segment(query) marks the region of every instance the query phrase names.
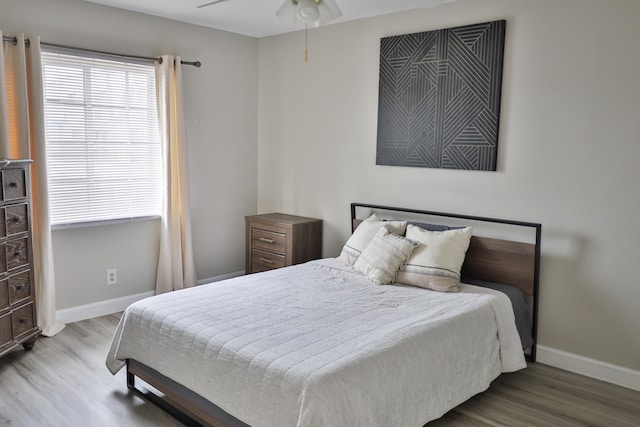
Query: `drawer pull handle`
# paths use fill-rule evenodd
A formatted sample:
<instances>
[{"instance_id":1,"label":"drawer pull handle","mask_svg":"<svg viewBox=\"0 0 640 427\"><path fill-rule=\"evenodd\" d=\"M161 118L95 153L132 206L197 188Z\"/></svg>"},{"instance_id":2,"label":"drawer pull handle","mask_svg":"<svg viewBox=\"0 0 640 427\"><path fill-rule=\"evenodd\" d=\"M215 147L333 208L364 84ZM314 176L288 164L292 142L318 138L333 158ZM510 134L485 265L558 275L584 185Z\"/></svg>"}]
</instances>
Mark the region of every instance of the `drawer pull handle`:
<instances>
[{"instance_id":1,"label":"drawer pull handle","mask_svg":"<svg viewBox=\"0 0 640 427\"><path fill-rule=\"evenodd\" d=\"M261 236L259 240L262 242L268 243L270 244L274 244L275 242L275 240L274 239L270 239L262 237Z\"/></svg>"},{"instance_id":2,"label":"drawer pull handle","mask_svg":"<svg viewBox=\"0 0 640 427\"><path fill-rule=\"evenodd\" d=\"M17 224L19 224L23 223L23 219L21 217L17 216L16 216L13 218L13 222Z\"/></svg>"},{"instance_id":3,"label":"drawer pull handle","mask_svg":"<svg viewBox=\"0 0 640 427\"><path fill-rule=\"evenodd\" d=\"M259 260L265 262L269 264L273 264L274 261L273 260L261 257L260 256Z\"/></svg>"},{"instance_id":4,"label":"drawer pull handle","mask_svg":"<svg viewBox=\"0 0 640 427\"><path fill-rule=\"evenodd\" d=\"M13 180L9 183L9 186L13 188L17 188L19 185L17 181Z\"/></svg>"},{"instance_id":5,"label":"drawer pull handle","mask_svg":"<svg viewBox=\"0 0 640 427\"><path fill-rule=\"evenodd\" d=\"M21 284L16 285L16 287L15 287L17 291L21 291L25 289L25 284L23 283L19 283Z\"/></svg>"},{"instance_id":6,"label":"drawer pull handle","mask_svg":"<svg viewBox=\"0 0 640 427\"><path fill-rule=\"evenodd\" d=\"M18 250L14 252L14 256L17 258L21 257L23 254L22 250Z\"/></svg>"},{"instance_id":7,"label":"drawer pull handle","mask_svg":"<svg viewBox=\"0 0 640 427\"><path fill-rule=\"evenodd\" d=\"M27 317L23 317L18 320L18 322L22 325L23 325L27 323L29 319Z\"/></svg>"}]
</instances>

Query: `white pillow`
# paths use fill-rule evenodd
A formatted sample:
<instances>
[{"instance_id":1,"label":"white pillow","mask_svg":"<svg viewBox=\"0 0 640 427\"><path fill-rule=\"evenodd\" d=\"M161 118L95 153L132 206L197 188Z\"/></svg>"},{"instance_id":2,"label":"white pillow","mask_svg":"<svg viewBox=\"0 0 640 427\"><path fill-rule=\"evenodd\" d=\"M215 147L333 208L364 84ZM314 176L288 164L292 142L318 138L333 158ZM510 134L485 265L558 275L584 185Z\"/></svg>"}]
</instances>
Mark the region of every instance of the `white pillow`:
<instances>
[{"instance_id":1,"label":"white pillow","mask_svg":"<svg viewBox=\"0 0 640 427\"><path fill-rule=\"evenodd\" d=\"M406 237L420 243L418 247L411 255L397 273L396 283L416 286L443 292L459 292L460 272L470 240L472 233L472 227L442 231L429 231L411 224L407 226Z\"/></svg>"},{"instance_id":2,"label":"white pillow","mask_svg":"<svg viewBox=\"0 0 640 427\"><path fill-rule=\"evenodd\" d=\"M355 262L354 268L364 274L373 282L379 284L387 284L393 282L400 267L419 244L415 242L390 232L386 227L382 227L376 234Z\"/></svg>"},{"instance_id":3,"label":"white pillow","mask_svg":"<svg viewBox=\"0 0 640 427\"><path fill-rule=\"evenodd\" d=\"M407 224L407 221L381 221L374 213L368 218L361 222L345 244L338 258L340 261L349 266L353 266L360 255L380 229L385 226L392 232L398 235L404 235Z\"/></svg>"}]
</instances>

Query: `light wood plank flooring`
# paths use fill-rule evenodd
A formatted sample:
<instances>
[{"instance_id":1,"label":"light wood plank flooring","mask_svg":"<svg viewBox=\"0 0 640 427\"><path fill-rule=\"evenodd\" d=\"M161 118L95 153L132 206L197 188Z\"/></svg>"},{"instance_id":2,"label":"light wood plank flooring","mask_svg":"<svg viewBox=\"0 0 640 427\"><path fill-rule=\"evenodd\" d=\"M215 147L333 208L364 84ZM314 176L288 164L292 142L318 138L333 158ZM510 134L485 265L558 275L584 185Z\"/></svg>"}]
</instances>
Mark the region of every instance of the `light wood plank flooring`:
<instances>
[{"instance_id":1,"label":"light wood plank flooring","mask_svg":"<svg viewBox=\"0 0 640 427\"><path fill-rule=\"evenodd\" d=\"M128 392L123 371L112 377L103 363L120 315L111 315L70 324L55 338L40 338L31 352L17 351L0 360L0 426L6 425L14 427L79 426L176 426L182 425L163 411ZM437 420L428 424L428 427L463 426L483 427L550 426L640 426L640 393L537 363L520 372L502 375L492 385L488 391L474 397Z\"/></svg>"}]
</instances>

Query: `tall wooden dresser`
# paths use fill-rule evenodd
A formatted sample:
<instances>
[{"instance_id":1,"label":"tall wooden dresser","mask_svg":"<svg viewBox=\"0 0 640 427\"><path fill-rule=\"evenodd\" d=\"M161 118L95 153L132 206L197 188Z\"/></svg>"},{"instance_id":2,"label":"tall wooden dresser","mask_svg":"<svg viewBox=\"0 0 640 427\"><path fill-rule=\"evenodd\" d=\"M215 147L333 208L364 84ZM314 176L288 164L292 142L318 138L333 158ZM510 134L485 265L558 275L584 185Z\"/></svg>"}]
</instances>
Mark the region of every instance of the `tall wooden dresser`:
<instances>
[{"instance_id":1,"label":"tall wooden dresser","mask_svg":"<svg viewBox=\"0 0 640 427\"><path fill-rule=\"evenodd\" d=\"M22 345L27 351L32 348L41 330L37 327L34 282L32 263L31 209L30 160L0 160L0 177L1 181L0 194L0 357Z\"/></svg>"},{"instance_id":2,"label":"tall wooden dresser","mask_svg":"<svg viewBox=\"0 0 640 427\"><path fill-rule=\"evenodd\" d=\"M297 264L322 257L322 220L318 219L278 213L270 213L268 214L254 215L245 217L246 223L246 274L254 273Z\"/></svg>"}]
</instances>

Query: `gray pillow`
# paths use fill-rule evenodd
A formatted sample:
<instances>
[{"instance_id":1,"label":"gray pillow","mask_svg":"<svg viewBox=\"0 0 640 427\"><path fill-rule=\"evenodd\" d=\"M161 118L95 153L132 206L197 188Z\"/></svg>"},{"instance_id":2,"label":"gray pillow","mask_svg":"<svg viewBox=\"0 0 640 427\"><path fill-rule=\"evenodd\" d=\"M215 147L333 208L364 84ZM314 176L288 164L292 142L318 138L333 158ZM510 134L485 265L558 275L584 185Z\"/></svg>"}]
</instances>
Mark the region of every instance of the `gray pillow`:
<instances>
[{"instance_id":1,"label":"gray pillow","mask_svg":"<svg viewBox=\"0 0 640 427\"><path fill-rule=\"evenodd\" d=\"M408 221L407 224L410 224L431 231L445 231L457 229L466 228L461 226L459 228L458 226L454 227L445 225L419 222L412 221Z\"/></svg>"}]
</instances>

